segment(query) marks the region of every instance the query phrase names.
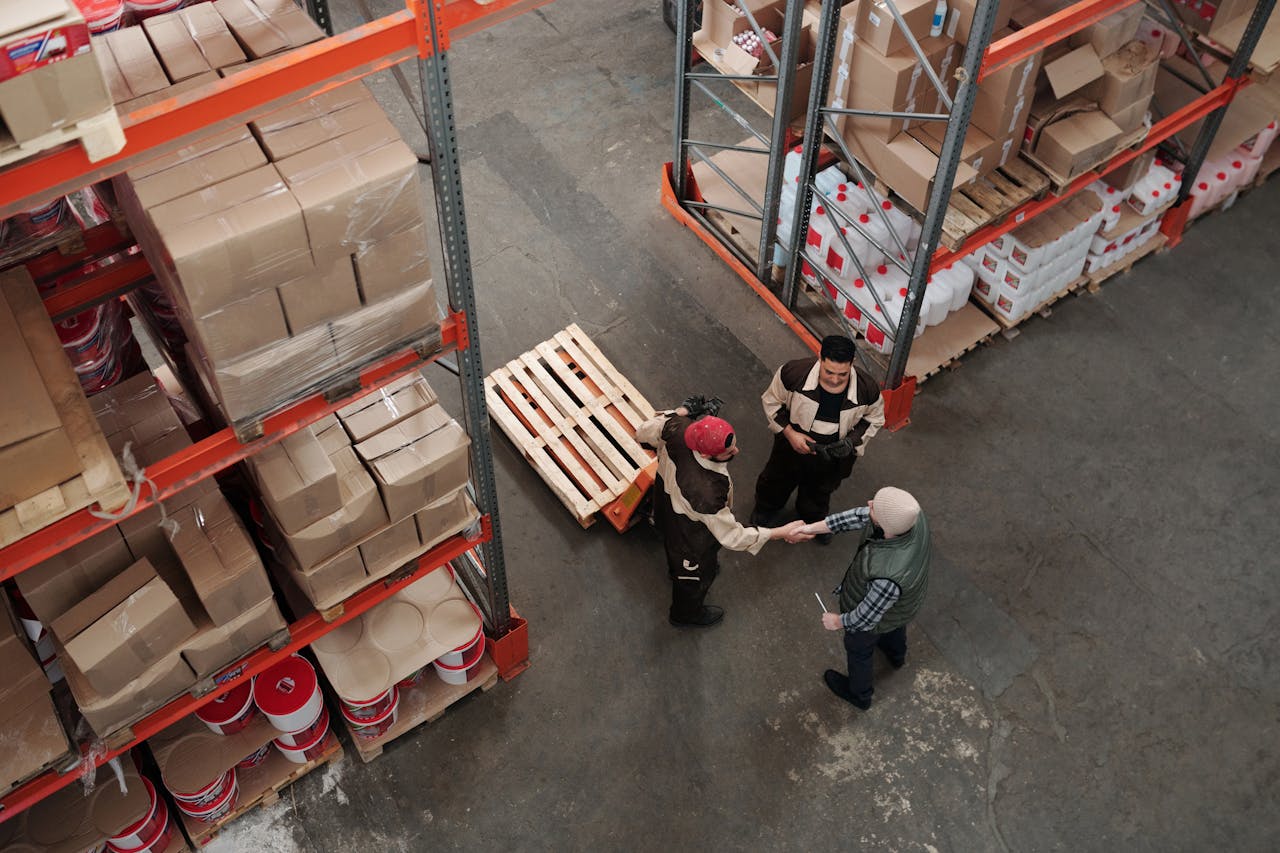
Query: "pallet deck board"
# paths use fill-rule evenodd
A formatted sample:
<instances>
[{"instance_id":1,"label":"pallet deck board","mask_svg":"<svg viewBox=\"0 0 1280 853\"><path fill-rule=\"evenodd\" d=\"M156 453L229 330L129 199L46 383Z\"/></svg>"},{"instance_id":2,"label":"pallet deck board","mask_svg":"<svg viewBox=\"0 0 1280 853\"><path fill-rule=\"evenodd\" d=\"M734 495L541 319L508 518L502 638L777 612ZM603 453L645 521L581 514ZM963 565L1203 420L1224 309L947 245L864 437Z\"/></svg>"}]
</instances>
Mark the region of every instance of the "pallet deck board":
<instances>
[{"instance_id":1,"label":"pallet deck board","mask_svg":"<svg viewBox=\"0 0 1280 853\"><path fill-rule=\"evenodd\" d=\"M1036 168L1015 155L1001 167L967 184L956 187L951 196L944 220L940 242L944 247L954 250L977 231L1002 221L1011 213L1023 204L1042 195L1049 188L1049 179Z\"/></svg>"},{"instance_id":2,"label":"pallet deck board","mask_svg":"<svg viewBox=\"0 0 1280 853\"><path fill-rule=\"evenodd\" d=\"M1164 235L1158 232L1147 243L1116 264L1091 272L1087 274L1089 292L1096 292L1104 281L1128 271L1137 262L1163 248L1168 239Z\"/></svg>"},{"instance_id":3,"label":"pallet deck board","mask_svg":"<svg viewBox=\"0 0 1280 853\"><path fill-rule=\"evenodd\" d=\"M0 167L36 155L43 151L71 143L78 143L84 150L87 159L93 163L116 154L124 147L126 137L114 106L107 110L67 126L56 129L28 141L19 143L9 137L0 144Z\"/></svg>"},{"instance_id":4,"label":"pallet deck board","mask_svg":"<svg viewBox=\"0 0 1280 853\"><path fill-rule=\"evenodd\" d=\"M396 721L386 734L374 739L363 738L355 734L349 722L343 718L358 756L365 764L379 757L387 745L425 724L434 722L442 717L448 709L464 697L478 690L485 693L497 684L499 671L486 651L477 666L474 676L462 685L445 684L428 663L421 684L407 688L400 688Z\"/></svg>"},{"instance_id":5,"label":"pallet deck board","mask_svg":"<svg viewBox=\"0 0 1280 853\"><path fill-rule=\"evenodd\" d=\"M1011 331L1032 317L1040 314L1067 296L1084 288L1088 283L1088 277L1082 274L1064 287L1043 300L1025 314L1016 320L1011 320L998 312L994 306L979 299L973 300L1005 331Z\"/></svg>"}]
</instances>

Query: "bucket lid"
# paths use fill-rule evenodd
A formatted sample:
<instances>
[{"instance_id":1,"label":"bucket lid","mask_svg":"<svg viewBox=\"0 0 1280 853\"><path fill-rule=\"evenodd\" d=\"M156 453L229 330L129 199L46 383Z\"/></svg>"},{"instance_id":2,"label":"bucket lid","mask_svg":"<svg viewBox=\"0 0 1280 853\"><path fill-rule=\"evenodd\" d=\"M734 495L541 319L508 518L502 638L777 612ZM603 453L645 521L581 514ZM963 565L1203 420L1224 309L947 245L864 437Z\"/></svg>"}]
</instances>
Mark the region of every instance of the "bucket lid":
<instances>
[{"instance_id":1,"label":"bucket lid","mask_svg":"<svg viewBox=\"0 0 1280 853\"><path fill-rule=\"evenodd\" d=\"M92 24L123 15L124 7L124 0L72 0L88 23Z\"/></svg>"},{"instance_id":2,"label":"bucket lid","mask_svg":"<svg viewBox=\"0 0 1280 853\"><path fill-rule=\"evenodd\" d=\"M150 806L144 817L120 831L117 835L110 837L108 841L126 837L135 834L154 818L159 802L154 786L146 776L141 778L148 795Z\"/></svg>"},{"instance_id":3,"label":"bucket lid","mask_svg":"<svg viewBox=\"0 0 1280 853\"><path fill-rule=\"evenodd\" d=\"M266 713L275 716L284 716L302 709L318 689L318 680L314 669L310 663L295 653L262 673L255 680L253 686L253 698L258 707Z\"/></svg>"},{"instance_id":4,"label":"bucket lid","mask_svg":"<svg viewBox=\"0 0 1280 853\"><path fill-rule=\"evenodd\" d=\"M174 795L175 799L191 801L200 799L212 791L216 789L221 792L231 781L232 770L228 770L197 790L190 792L175 791L171 788L168 790Z\"/></svg>"},{"instance_id":5,"label":"bucket lid","mask_svg":"<svg viewBox=\"0 0 1280 853\"><path fill-rule=\"evenodd\" d=\"M387 698L395 688L393 687L378 694L371 699L358 701L344 698L342 700L344 707L364 707L377 704Z\"/></svg>"},{"instance_id":6,"label":"bucket lid","mask_svg":"<svg viewBox=\"0 0 1280 853\"><path fill-rule=\"evenodd\" d=\"M103 305L98 305L64 320L57 322L55 326L59 339L64 347L79 347L91 340L101 329L104 310Z\"/></svg>"},{"instance_id":7,"label":"bucket lid","mask_svg":"<svg viewBox=\"0 0 1280 853\"><path fill-rule=\"evenodd\" d=\"M250 706L253 700L253 680L242 683L223 695L196 710L196 717L207 724L220 725L239 719Z\"/></svg>"}]
</instances>

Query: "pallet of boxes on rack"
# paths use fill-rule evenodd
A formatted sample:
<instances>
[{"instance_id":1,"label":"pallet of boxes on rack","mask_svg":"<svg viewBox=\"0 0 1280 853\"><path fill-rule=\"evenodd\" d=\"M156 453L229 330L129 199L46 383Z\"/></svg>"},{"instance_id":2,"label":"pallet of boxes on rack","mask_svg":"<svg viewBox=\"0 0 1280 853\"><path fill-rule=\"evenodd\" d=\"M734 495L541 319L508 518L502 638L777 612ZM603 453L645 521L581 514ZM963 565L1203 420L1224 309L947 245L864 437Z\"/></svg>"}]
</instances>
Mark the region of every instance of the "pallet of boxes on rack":
<instances>
[{"instance_id":1,"label":"pallet of boxes on rack","mask_svg":"<svg viewBox=\"0 0 1280 853\"><path fill-rule=\"evenodd\" d=\"M185 692L205 693L211 676L263 644L280 645L288 635L263 565L249 533L214 481L208 480L187 489L17 575L15 583L31 622L27 631L48 630L77 709L94 735L110 743L128 736L127 726ZM146 373L91 398L92 408L112 448L147 466L192 443L165 395Z\"/></svg>"}]
</instances>

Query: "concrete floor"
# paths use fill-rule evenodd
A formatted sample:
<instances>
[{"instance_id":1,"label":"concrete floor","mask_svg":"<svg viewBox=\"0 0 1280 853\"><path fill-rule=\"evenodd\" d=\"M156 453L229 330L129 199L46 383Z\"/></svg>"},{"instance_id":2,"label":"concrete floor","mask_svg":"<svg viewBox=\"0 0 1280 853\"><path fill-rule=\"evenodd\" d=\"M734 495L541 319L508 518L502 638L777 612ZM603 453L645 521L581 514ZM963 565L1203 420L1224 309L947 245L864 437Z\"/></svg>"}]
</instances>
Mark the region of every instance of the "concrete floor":
<instances>
[{"instance_id":1,"label":"concrete floor","mask_svg":"<svg viewBox=\"0 0 1280 853\"><path fill-rule=\"evenodd\" d=\"M307 851L466 849L865 849L947 851L1275 850L1280 844L1280 584L1266 536L1280 507L1280 393L1277 389L1276 222L1280 197L1274 184L1194 228L1177 251L1153 257L1097 294L1073 298L925 385L908 430L876 438L839 500L853 506L888 482L913 490L934 519L936 563L927 608L910 632L910 665L881 675L874 709L860 714L825 691L820 672L842 661L838 637L820 629L814 593L837 583L847 556L837 547L769 545L759 557L729 554L711 599L728 610L724 625L705 633L676 632L665 623L668 590L658 538L645 528L620 536L604 523L583 531L499 432L495 445L512 599L530 623L532 668L396 743L369 767L350 759L293 785L279 804L233 824L217 843L222 850ZM735 464L742 514L769 445L757 399L776 364L803 351L765 306L658 204L659 165L670 158L672 40L653 3L561 1L457 44L452 58L485 363L490 370L576 321L659 407L694 391L723 395L744 447ZM694 126L736 140L727 119L699 103ZM378 91L410 130L411 115L384 81ZM436 367L428 377L451 391L450 377Z\"/></svg>"}]
</instances>

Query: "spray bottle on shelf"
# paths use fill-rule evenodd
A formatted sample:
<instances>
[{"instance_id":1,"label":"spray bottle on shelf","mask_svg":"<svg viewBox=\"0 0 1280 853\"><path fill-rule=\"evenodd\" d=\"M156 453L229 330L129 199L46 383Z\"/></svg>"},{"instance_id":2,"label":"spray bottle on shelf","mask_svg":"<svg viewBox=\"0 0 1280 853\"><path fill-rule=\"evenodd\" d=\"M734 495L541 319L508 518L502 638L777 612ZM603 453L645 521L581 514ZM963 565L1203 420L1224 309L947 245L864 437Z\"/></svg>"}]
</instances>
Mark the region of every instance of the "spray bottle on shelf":
<instances>
[{"instance_id":1,"label":"spray bottle on shelf","mask_svg":"<svg viewBox=\"0 0 1280 853\"><path fill-rule=\"evenodd\" d=\"M930 36L937 37L941 35L946 17L948 8L946 0L937 0L934 11L931 25Z\"/></svg>"}]
</instances>

